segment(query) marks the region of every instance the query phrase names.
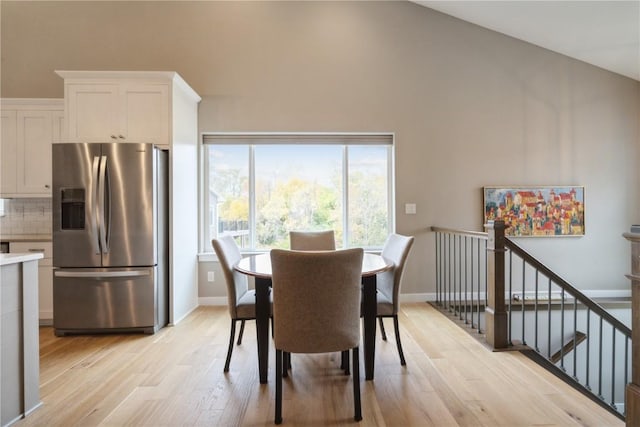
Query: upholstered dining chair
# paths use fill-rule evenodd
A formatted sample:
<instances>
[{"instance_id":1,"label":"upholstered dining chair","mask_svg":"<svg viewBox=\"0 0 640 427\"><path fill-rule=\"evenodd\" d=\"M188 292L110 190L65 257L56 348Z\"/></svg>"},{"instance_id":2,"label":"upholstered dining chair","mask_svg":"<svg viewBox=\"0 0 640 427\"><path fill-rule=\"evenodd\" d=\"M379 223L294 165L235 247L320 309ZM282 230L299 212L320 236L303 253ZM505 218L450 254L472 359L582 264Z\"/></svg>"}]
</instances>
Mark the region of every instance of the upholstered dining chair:
<instances>
[{"instance_id":1,"label":"upholstered dining chair","mask_svg":"<svg viewBox=\"0 0 640 427\"><path fill-rule=\"evenodd\" d=\"M276 354L276 390L275 423L279 425L282 421L282 398L283 352L294 353L324 353L351 350L353 357L353 367L354 419L359 422L362 418L360 392L359 365L361 278L363 251L360 247L346 250L317 252L291 251L275 249L271 251L273 299L274 339Z\"/></svg>"},{"instance_id":2,"label":"upholstered dining chair","mask_svg":"<svg viewBox=\"0 0 640 427\"><path fill-rule=\"evenodd\" d=\"M400 359L401 365L406 365L401 343L398 318L399 298L399 293L401 281L406 261L414 240L414 236L405 236L392 233L388 237L383 247L381 255L394 263L394 267L390 270L377 275L377 315L383 340L387 340L383 322L383 318L388 317L393 318L397 347Z\"/></svg>"},{"instance_id":3,"label":"upholstered dining chair","mask_svg":"<svg viewBox=\"0 0 640 427\"><path fill-rule=\"evenodd\" d=\"M231 318L231 328L229 345L224 368L224 372L228 372L233 349L237 321L241 321L240 332L239 330L237 345L241 344L246 320L255 320L255 291L249 290L247 276L235 270L234 266L240 261L241 257L240 251L233 237L229 236L225 236L217 239L212 239L212 245L220 263L225 279L227 290L229 314Z\"/></svg>"},{"instance_id":4,"label":"upholstered dining chair","mask_svg":"<svg viewBox=\"0 0 640 427\"><path fill-rule=\"evenodd\" d=\"M331 250L336 250L334 230L325 230L323 231L290 231L289 235L290 239L290 249L293 250L308 251ZM348 351L344 351L342 354L342 366L346 374L349 374ZM286 363L285 376L286 374L286 370L291 368L290 354L284 352L284 359Z\"/></svg>"},{"instance_id":5,"label":"upholstered dining chair","mask_svg":"<svg viewBox=\"0 0 640 427\"><path fill-rule=\"evenodd\" d=\"M289 233L290 241L290 248L293 250L309 251L322 250L336 250L334 232L333 230L327 230L325 231L292 231Z\"/></svg>"}]
</instances>

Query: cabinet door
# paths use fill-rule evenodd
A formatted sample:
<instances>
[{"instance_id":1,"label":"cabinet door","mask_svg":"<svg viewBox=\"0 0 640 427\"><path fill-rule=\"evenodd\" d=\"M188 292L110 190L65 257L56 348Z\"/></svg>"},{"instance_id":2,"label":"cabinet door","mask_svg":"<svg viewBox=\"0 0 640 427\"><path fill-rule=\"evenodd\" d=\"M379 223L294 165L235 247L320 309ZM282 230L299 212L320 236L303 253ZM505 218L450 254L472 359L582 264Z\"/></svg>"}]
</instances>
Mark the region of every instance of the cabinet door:
<instances>
[{"instance_id":1,"label":"cabinet door","mask_svg":"<svg viewBox=\"0 0 640 427\"><path fill-rule=\"evenodd\" d=\"M57 110L52 112L52 143L60 143L64 141L64 125L65 127L64 119L64 115L63 111Z\"/></svg>"},{"instance_id":2,"label":"cabinet door","mask_svg":"<svg viewBox=\"0 0 640 427\"><path fill-rule=\"evenodd\" d=\"M17 193L27 193L36 196L51 197L51 166L52 152L51 148L52 138L52 111L17 111L17 155L16 159L17 167Z\"/></svg>"},{"instance_id":3,"label":"cabinet door","mask_svg":"<svg viewBox=\"0 0 640 427\"><path fill-rule=\"evenodd\" d=\"M169 101L169 85L162 84L129 83L122 86L120 102L121 119L120 134L126 142L137 142L169 145L169 124L170 120Z\"/></svg>"},{"instance_id":4,"label":"cabinet door","mask_svg":"<svg viewBox=\"0 0 640 427\"><path fill-rule=\"evenodd\" d=\"M17 171L16 166L17 137L16 126L16 111L8 110L1 110L1 130L0 151L0 195L10 193L16 193L16 175Z\"/></svg>"},{"instance_id":5,"label":"cabinet door","mask_svg":"<svg viewBox=\"0 0 640 427\"><path fill-rule=\"evenodd\" d=\"M52 285L53 281L52 258L52 242L10 242L10 253L25 253L42 252L45 258L38 260L38 286L39 318L46 321L53 319L53 296Z\"/></svg>"},{"instance_id":6,"label":"cabinet door","mask_svg":"<svg viewBox=\"0 0 640 427\"><path fill-rule=\"evenodd\" d=\"M53 268L49 265L39 265L38 272L38 295L39 319L46 322L53 319Z\"/></svg>"},{"instance_id":7,"label":"cabinet door","mask_svg":"<svg viewBox=\"0 0 640 427\"><path fill-rule=\"evenodd\" d=\"M119 123L119 87L115 84L69 84L65 86L66 110L67 115L66 122L66 131L69 140L79 142L100 142L117 141L120 134Z\"/></svg>"}]
</instances>

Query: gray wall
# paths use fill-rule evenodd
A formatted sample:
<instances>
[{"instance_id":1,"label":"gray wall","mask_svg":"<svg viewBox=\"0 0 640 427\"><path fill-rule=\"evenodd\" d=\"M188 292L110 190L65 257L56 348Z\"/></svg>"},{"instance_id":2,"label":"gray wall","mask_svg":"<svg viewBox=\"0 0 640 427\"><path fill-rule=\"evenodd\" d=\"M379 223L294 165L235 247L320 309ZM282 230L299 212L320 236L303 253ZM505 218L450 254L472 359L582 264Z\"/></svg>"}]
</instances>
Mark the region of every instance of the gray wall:
<instances>
[{"instance_id":1,"label":"gray wall","mask_svg":"<svg viewBox=\"0 0 640 427\"><path fill-rule=\"evenodd\" d=\"M519 243L578 288L589 290L628 290L630 247L621 235L633 223L640 223L639 160L640 83L408 2L19 2L1 1L2 97L63 97L63 86L54 69L125 70L177 70L203 98L199 115L200 131L373 131L396 133L396 190L397 232L417 236L402 289L406 293L429 293L435 290L433 225L482 230L482 187L486 185L584 185L586 189L586 236L579 238L549 238L519 239ZM219 270L214 285L201 281L200 297L225 295ZM417 203L418 215L404 215L404 203Z\"/></svg>"}]
</instances>

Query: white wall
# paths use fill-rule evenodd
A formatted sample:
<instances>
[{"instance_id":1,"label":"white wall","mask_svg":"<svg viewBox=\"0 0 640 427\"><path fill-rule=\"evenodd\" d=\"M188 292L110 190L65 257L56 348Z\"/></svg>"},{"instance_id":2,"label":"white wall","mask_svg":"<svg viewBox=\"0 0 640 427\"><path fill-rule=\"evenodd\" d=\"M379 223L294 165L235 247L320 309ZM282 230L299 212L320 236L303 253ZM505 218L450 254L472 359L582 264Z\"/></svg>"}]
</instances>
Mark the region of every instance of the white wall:
<instances>
[{"instance_id":1,"label":"white wall","mask_svg":"<svg viewBox=\"0 0 640 427\"><path fill-rule=\"evenodd\" d=\"M433 225L482 230L482 187L486 185L584 185L586 189L586 237L521 239L517 242L579 289L628 289L629 245L620 235L633 223L640 223L639 160L640 83L407 2L53 2L2 2L2 97L62 97L62 81L54 75L53 69L177 70L203 98L199 111L200 131L303 131L394 132L396 136L396 180L397 232L416 236L403 287L404 293L430 293L435 289ZM222 282L200 283L200 297L224 296ZM417 203L418 215L404 215L404 203Z\"/></svg>"}]
</instances>

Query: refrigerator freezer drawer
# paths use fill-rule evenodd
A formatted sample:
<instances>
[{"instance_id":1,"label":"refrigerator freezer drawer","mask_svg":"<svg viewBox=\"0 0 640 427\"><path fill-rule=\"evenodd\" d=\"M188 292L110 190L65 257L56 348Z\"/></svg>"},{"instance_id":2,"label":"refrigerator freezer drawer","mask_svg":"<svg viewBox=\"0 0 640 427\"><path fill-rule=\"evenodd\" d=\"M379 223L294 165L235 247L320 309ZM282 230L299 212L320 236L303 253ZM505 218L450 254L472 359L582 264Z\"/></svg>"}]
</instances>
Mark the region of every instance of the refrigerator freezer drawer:
<instances>
[{"instance_id":1,"label":"refrigerator freezer drawer","mask_svg":"<svg viewBox=\"0 0 640 427\"><path fill-rule=\"evenodd\" d=\"M127 331L139 331L152 334L167 323L159 315L164 311L158 305L158 288L156 280L156 266L147 268L99 269L55 269L53 279L54 329L57 336L75 333L85 333Z\"/></svg>"}]
</instances>

